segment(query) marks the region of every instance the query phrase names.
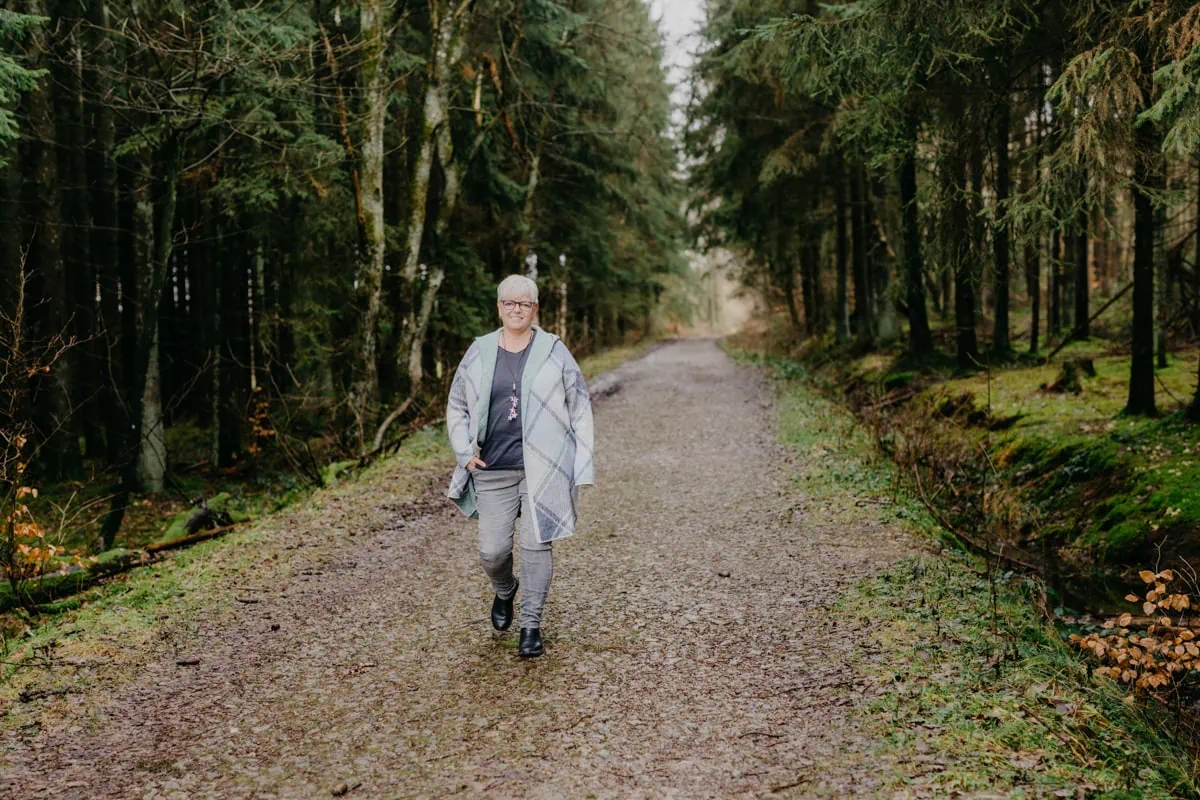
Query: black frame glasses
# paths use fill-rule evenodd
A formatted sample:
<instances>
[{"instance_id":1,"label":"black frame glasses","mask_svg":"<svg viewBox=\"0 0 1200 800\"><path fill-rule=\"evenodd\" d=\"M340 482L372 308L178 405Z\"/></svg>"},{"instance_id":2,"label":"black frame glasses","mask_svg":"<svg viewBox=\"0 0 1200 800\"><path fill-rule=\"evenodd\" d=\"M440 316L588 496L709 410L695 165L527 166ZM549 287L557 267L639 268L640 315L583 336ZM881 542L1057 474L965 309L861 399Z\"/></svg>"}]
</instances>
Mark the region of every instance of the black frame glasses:
<instances>
[{"instance_id":1,"label":"black frame glasses","mask_svg":"<svg viewBox=\"0 0 1200 800\"><path fill-rule=\"evenodd\" d=\"M501 307L506 311L511 311L518 307L523 311L527 312L532 310L536 303L527 301L517 301L508 300L504 301L501 301Z\"/></svg>"}]
</instances>

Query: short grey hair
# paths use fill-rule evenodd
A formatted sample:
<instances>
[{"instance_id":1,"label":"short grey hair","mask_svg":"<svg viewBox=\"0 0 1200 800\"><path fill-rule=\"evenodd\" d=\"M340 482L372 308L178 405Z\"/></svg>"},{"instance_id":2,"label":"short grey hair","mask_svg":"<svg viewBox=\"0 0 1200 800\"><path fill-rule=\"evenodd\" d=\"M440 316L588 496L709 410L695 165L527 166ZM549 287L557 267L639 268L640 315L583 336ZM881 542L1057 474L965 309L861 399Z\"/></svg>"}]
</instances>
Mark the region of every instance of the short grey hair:
<instances>
[{"instance_id":1,"label":"short grey hair","mask_svg":"<svg viewBox=\"0 0 1200 800\"><path fill-rule=\"evenodd\" d=\"M498 286L498 301L512 300L526 294L533 303L538 303L538 288L536 282L524 275L515 274L507 276Z\"/></svg>"}]
</instances>

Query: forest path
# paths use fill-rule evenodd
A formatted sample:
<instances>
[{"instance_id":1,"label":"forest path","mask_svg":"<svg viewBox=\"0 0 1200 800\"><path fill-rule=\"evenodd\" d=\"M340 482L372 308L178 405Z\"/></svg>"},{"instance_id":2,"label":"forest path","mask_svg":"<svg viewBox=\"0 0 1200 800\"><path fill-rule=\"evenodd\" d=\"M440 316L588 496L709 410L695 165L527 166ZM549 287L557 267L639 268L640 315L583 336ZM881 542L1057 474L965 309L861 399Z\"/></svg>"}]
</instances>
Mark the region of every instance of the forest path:
<instances>
[{"instance_id":1,"label":"forest path","mask_svg":"<svg viewBox=\"0 0 1200 800\"><path fill-rule=\"evenodd\" d=\"M320 798L350 786L349 798L443 797L455 794L534 798L836 796L873 793L877 778L869 741L848 715L865 682L848 664L865 637L855 621L830 618L839 590L894 561L909 547L903 534L880 525L870 508L824 516L795 489L788 475L788 450L776 442L774 393L760 371L735 364L710 340L684 340L623 367L622 390L597 406L599 490L585 490L580 535L555 545L555 577L546 616L547 652L541 659L518 660L514 632L494 634L487 619L491 595L477 561L474 527L446 502L424 502L425 516L355 540L352 556L333 557L241 610L235 624L197 630L177 646L202 660L191 668L161 658L115 695L91 723L7 738L0 757L0 797Z\"/></svg>"}]
</instances>

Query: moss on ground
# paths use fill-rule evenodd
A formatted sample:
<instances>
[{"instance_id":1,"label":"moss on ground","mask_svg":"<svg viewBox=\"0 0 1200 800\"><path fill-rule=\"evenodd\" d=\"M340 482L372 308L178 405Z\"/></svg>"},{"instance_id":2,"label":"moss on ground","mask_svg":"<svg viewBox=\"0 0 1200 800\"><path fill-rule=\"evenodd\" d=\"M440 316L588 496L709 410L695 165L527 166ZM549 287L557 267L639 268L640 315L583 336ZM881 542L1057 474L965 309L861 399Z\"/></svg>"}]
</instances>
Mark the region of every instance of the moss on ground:
<instances>
[{"instance_id":1,"label":"moss on ground","mask_svg":"<svg viewBox=\"0 0 1200 800\"><path fill-rule=\"evenodd\" d=\"M1200 558L1200 459L1200 427L1182 416L1196 390L1198 350L1173 353L1167 367L1155 371L1161 417L1139 418L1122 416L1128 392L1129 356L1115 351L1111 340L1096 338L1068 343L1049 365L1019 354L991 368L957 376L943 357L915 367L904 360L902 342L865 355L849 346L839 348L827 339L811 340L798 347L763 341L762 337L732 337L730 347L773 356L755 356L775 366L791 361L793 372L806 371L813 383L831 391L855 393L857 402L870 404L895 395L899 401L886 407L903 428L905 414L925 414L930 407L967 395L977 414L956 416L963 437L985 447L1024 513L1007 533L1015 544L1040 550L1044 541L1076 570L1111 571L1143 566L1162 556ZM1081 375L1079 393L1044 390L1057 378L1064 360L1090 359L1096 376ZM1014 320L1014 331L1029 323Z\"/></svg>"},{"instance_id":2,"label":"moss on ground","mask_svg":"<svg viewBox=\"0 0 1200 800\"><path fill-rule=\"evenodd\" d=\"M1125 691L1108 679L1092 678L1085 657L1070 648L1035 608L1043 601L1040 584L995 570L964 552L918 555L861 582L839 598L832 616L861 619L875 634L860 644L854 664L871 689L855 709L866 734L879 744L867 756L879 765L884 788L893 797L962 796L1136 798L1193 797L1200 788L1200 767L1189 746L1190 734L1176 730L1176 721L1161 707L1126 702ZM877 509L882 521L903 522L937 538L944 535L927 511L897 483L894 464L880 456L869 436L843 407L818 394L804 378L804 367L780 359L734 351L742 360L769 366L779 379L778 438L794 449L796 489L861 517L863 504ZM1040 450L1036 457L1083 469L1102 469L1112 451L1096 454L1077 444Z\"/></svg>"},{"instance_id":3,"label":"moss on ground","mask_svg":"<svg viewBox=\"0 0 1200 800\"><path fill-rule=\"evenodd\" d=\"M1172 798L1196 796L1200 783L1198 764L1165 709L1126 703L1124 690L1106 678L1092 678L1087 665L1034 610L1037 586L1004 574L988 574L961 557L917 557L863 583L841 599L836 613L866 618L876 624L875 638L861 647L860 670L875 683L877 694L858 709L867 730L879 737L881 762L891 765L884 777L886 787L900 796L942 796L1004 790L1006 797Z\"/></svg>"}]
</instances>

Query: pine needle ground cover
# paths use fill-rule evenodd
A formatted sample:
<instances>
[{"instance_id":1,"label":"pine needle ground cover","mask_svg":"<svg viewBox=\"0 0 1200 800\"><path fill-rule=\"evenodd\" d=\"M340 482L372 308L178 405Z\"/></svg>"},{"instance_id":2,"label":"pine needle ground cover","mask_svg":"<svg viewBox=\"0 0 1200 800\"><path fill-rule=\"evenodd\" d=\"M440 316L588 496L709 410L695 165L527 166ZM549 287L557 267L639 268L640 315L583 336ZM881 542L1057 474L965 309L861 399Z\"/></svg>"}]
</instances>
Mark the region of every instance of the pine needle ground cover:
<instances>
[{"instance_id":1,"label":"pine needle ground cover","mask_svg":"<svg viewBox=\"0 0 1200 800\"><path fill-rule=\"evenodd\" d=\"M873 635L859 644L856 667L869 687L856 703L864 734L875 742L874 750L854 757L876 759L895 797L1020 797L1161 798L1194 796L1200 774L1186 734L1176 731L1174 719L1161 707L1128 702L1125 691L1109 679L1092 676L1087 660L1068 645L1038 611L1041 587L990 562L949 550L921 554L851 588L835 604L836 615L870 624ZM845 410L814 389L805 368L791 359L766 357L730 348L735 357L766 364L779 379L778 436L794 449L795 491L819 500L834 515L865 506L878 507L881 520L934 532L939 524L897 479L896 466L878 451L870 433Z\"/></svg>"}]
</instances>

